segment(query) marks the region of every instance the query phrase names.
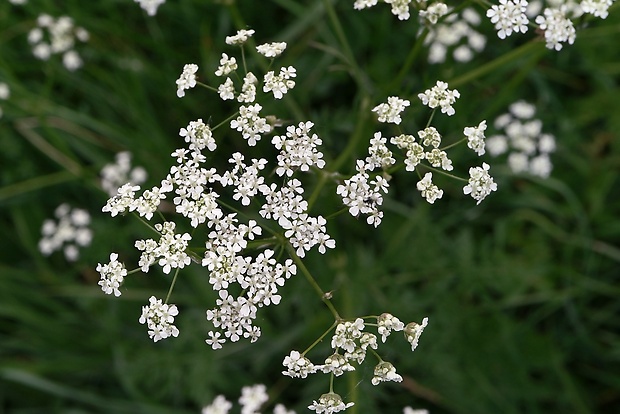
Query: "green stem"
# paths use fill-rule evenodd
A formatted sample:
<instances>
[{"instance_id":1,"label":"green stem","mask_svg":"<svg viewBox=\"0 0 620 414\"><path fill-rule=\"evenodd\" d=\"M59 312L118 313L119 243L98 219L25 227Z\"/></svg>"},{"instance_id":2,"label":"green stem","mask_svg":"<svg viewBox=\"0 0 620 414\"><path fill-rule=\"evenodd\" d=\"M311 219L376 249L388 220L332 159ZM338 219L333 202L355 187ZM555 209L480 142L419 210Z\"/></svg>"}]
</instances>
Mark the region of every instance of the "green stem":
<instances>
[{"instance_id":1,"label":"green stem","mask_svg":"<svg viewBox=\"0 0 620 414\"><path fill-rule=\"evenodd\" d=\"M334 321L334 323L317 339L305 350L301 353L303 357L308 352L315 346L320 342L322 341L324 337L336 327L338 323L338 321Z\"/></svg>"},{"instance_id":2,"label":"green stem","mask_svg":"<svg viewBox=\"0 0 620 414\"><path fill-rule=\"evenodd\" d=\"M343 163L351 156L358 144L364 131L365 122L368 116L370 103L370 99L368 97L364 96L360 105L358 117L357 127L344 150L341 152L340 156L336 159L332 165L332 170L337 172L341 168Z\"/></svg>"},{"instance_id":3,"label":"green stem","mask_svg":"<svg viewBox=\"0 0 620 414\"><path fill-rule=\"evenodd\" d=\"M212 91L217 92L218 92L218 89L206 84L199 81L197 81L196 84Z\"/></svg>"},{"instance_id":4,"label":"green stem","mask_svg":"<svg viewBox=\"0 0 620 414\"><path fill-rule=\"evenodd\" d=\"M338 321L343 320L342 319L333 305L329 299L327 294L323 291L306 267L302 260L296 253L294 248L290 243L286 243L286 248L290 256L295 262L310 284L331 312L335 319Z\"/></svg>"},{"instance_id":5,"label":"green stem","mask_svg":"<svg viewBox=\"0 0 620 414\"><path fill-rule=\"evenodd\" d=\"M165 300L165 301L163 302L167 304L170 296L172 292L178 276L180 268L176 268L176 270L171 284Z\"/></svg>"},{"instance_id":6,"label":"green stem","mask_svg":"<svg viewBox=\"0 0 620 414\"><path fill-rule=\"evenodd\" d=\"M430 31L425 27L421 35L417 39L406 58L404 63L399 72L390 85L390 90L398 89L402 83L404 78L408 75L412 65L415 60L421 49L425 39Z\"/></svg>"},{"instance_id":7,"label":"green stem","mask_svg":"<svg viewBox=\"0 0 620 414\"><path fill-rule=\"evenodd\" d=\"M467 137L465 137L461 139L460 140L446 146L442 148L439 149L444 151L448 149L456 146L465 141L467 141Z\"/></svg>"},{"instance_id":8,"label":"green stem","mask_svg":"<svg viewBox=\"0 0 620 414\"><path fill-rule=\"evenodd\" d=\"M433 167L429 165L424 164L420 164L420 165L440 174L453 178L460 181L467 182L468 182L468 179L467 179L453 175L444 171L444 170Z\"/></svg>"},{"instance_id":9,"label":"green stem","mask_svg":"<svg viewBox=\"0 0 620 414\"><path fill-rule=\"evenodd\" d=\"M240 113L237 110L236 112L215 126L216 127L211 128L211 131L214 131L223 125L226 124Z\"/></svg>"}]
</instances>

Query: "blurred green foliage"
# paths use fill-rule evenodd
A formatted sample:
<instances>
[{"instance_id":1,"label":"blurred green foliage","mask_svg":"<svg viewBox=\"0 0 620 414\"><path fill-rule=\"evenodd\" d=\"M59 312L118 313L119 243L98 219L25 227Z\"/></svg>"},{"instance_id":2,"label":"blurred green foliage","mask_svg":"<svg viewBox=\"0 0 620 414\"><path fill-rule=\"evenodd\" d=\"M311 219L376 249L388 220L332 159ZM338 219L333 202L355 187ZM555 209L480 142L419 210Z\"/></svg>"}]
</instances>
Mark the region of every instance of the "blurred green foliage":
<instances>
[{"instance_id":1,"label":"blurred green foliage","mask_svg":"<svg viewBox=\"0 0 620 414\"><path fill-rule=\"evenodd\" d=\"M156 185L169 169L171 152L181 144L177 130L199 116L216 124L230 115L232 108L207 90L191 90L183 100L176 97L174 83L184 63L198 63L202 82L217 85L214 72L222 52L230 52L223 38L246 26L256 30L255 41L286 41L290 46L277 63L297 67L298 85L280 103L265 102L266 111L288 120L312 120L324 143L325 159L342 161L338 171L349 174L378 127L368 110L392 93L415 101L416 94L443 78L462 92L455 117L434 118L448 136L457 139L463 127L502 114L510 103L523 98L537 105L545 130L557 136L559 151L553 156L554 170L548 181L513 176L498 166L492 169L500 189L477 207L452 181L442 180L445 196L432 207L419 197L412 174L396 173L382 224L377 230L345 214L331 220L328 229L338 246L324 256L312 251L304 261L325 291L333 291L334 302L344 317L391 312L405 322L431 319L415 354L401 338L389 337L386 359L394 363L405 382L372 387L372 363L336 382L336 392L357 404L349 412L398 413L407 405L441 413L610 413L620 411L620 187L620 63L617 46L620 18L617 6L607 18L577 32L577 42L556 54L529 37L498 41L486 20L481 30L489 36L486 50L470 63L429 65L422 47L405 71L402 66L414 48L419 27L415 19L399 23L386 6L362 12L352 11L352 1L332 1L342 33L322 1L239 0L230 5L201 0L168 1L150 18L132 0L80 1L31 0L23 7L0 2L0 80L12 88L0 122L0 230L0 413L197 413L219 393L235 401L243 385L266 383L274 404L279 401L299 412L328 389L325 377L294 381L280 375L282 358L292 349L304 349L332 323L331 316L300 275L287 283L280 306L265 309L258 320L264 334L256 344L236 343L214 352L204 342L209 326L203 313L215 300L204 269L195 266L183 270L172 297L181 310L178 338L153 344L138 321L140 309L150 295L165 296L170 279L157 270L127 278L122 298L107 297L98 287L95 266L115 250L128 263L138 262L133 241L147 234L143 225L130 217L113 219L99 212L107 197L98 187L98 172L120 150L129 150L150 175L147 185ZM57 58L44 63L33 58L26 37L38 14L69 15L92 35L79 49L86 65L75 73L65 70ZM42 222L63 202L91 211L95 240L72 265L58 253L46 258L37 251ZM218 165L224 166L229 152L248 148L240 137L225 130L218 131ZM342 208L332 182L324 187L316 213L329 214ZM404 121L412 131L426 123L428 112L415 104ZM328 354L328 342L308 354L319 361ZM249 52L249 63L265 68L268 62ZM359 141L344 158L338 158L352 138Z\"/></svg>"}]
</instances>

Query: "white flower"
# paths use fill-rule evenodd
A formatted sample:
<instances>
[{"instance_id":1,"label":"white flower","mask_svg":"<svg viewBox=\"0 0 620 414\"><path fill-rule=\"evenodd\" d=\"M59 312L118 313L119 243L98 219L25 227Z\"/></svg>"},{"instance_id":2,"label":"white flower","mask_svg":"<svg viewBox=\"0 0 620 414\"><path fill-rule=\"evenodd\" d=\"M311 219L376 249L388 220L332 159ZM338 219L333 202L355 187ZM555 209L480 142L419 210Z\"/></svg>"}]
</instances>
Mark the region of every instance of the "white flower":
<instances>
[{"instance_id":1,"label":"white flower","mask_svg":"<svg viewBox=\"0 0 620 414\"><path fill-rule=\"evenodd\" d=\"M466 185L463 189L464 194L470 194L476 200L478 204L493 191L497 191L497 185L489 174L488 172L490 167L487 163L483 163L482 167L471 167L469 171L470 176L468 185Z\"/></svg>"},{"instance_id":2,"label":"white flower","mask_svg":"<svg viewBox=\"0 0 620 414\"><path fill-rule=\"evenodd\" d=\"M445 3L437 2L437 3L430 4L426 10L422 10L418 13L420 17L426 19L429 23L435 25L438 21L438 19L446 15L449 11L448 7Z\"/></svg>"},{"instance_id":3,"label":"white flower","mask_svg":"<svg viewBox=\"0 0 620 414\"><path fill-rule=\"evenodd\" d=\"M239 116L230 122L230 127L242 133L243 138L248 141L248 145L253 146L261 139L261 134L271 132L271 127L267 122L266 118L261 117L259 113L263 106L257 104L246 106L242 105L239 109Z\"/></svg>"},{"instance_id":4,"label":"white flower","mask_svg":"<svg viewBox=\"0 0 620 414\"><path fill-rule=\"evenodd\" d=\"M354 4L354 9L359 10L366 8L368 8L376 5L378 1L379 0L356 0Z\"/></svg>"},{"instance_id":5,"label":"white flower","mask_svg":"<svg viewBox=\"0 0 620 414\"><path fill-rule=\"evenodd\" d=\"M63 16L54 18L46 14L41 14L37 19L37 27L33 28L28 34L28 40L33 46L33 55L39 59L44 60L49 59L51 55L58 54L63 55L63 65L70 70L74 70L82 66L82 61L77 52L73 49L77 41L83 42L87 41L89 37L88 32L84 29L75 25L72 19L67 16Z\"/></svg>"},{"instance_id":6,"label":"white flower","mask_svg":"<svg viewBox=\"0 0 620 414\"><path fill-rule=\"evenodd\" d=\"M110 261L108 264L102 265L98 263L96 271L100 273L101 279L98 283L101 287L104 293L109 294L113 294L117 297L121 295L119 288L127 274L127 271L122 263L118 262L118 254L114 253L110 253Z\"/></svg>"},{"instance_id":7,"label":"white flower","mask_svg":"<svg viewBox=\"0 0 620 414\"><path fill-rule=\"evenodd\" d=\"M504 39L509 36L514 32L518 32L525 33L528 29L529 20L526 14L528 3L526 0L500 0L500 5L494 5L488 10L486 14L494 25L500 39Z\"/></svg>"},{"instance_id":8,"label":"white flower","mask_svg":"<svg viewBox=\"0 0 620 414\"><path fill-rule=\"evenodd\" d=\"M608 12L609 7L613 4L614 0L581 0L580 6L583 12L591 14L602 19L606 19L609 13Z\"/></svg>"},{"instance_id":9,"label":"white flower","mask_svg":"<svg viewBox=\"0 0 620 414\"><path fill-rule=\"evenodd\" d=\"M201 151L206 148L210 151L215 151L217 146L210 127L203 122L201 118L190 122L186 128L181 128L179 132L179 136L183 137L188 144L189 142L189 149L193 151Z\"/></svg>"},{"instance_id":10,"label":"white flower","mask_svg":"<svg viewBox=\"0 0 620 414\"><path fill-rule=\"evenodd\" d=\"M425 317L420 325L416 322L412 322L407 325L404 330L405 337L412 347L412 352L417 348L419 339L425 328L428 324L428 319L429 318Z\"/></svg>"},{"instance_id":11,"label":"white flower","mask_svg":"<svg viewBox=\"0 0 620 414\"><path fill-rule=\"evenodd\" d=\"M485 137L484 133L487 127L486 120L481 121L477 127L468 127L464 128L464 134L468 139L468 147L476 152L479 157L485 153Z\"/></svg>"},{"instance_id":12,"label":"white flower","mask_svg":"<svg viewBox=\"0 0 620 414\"><path fill-rule=\"evenodd\" d=\"M397 373L395 368L390 362L382 361L378 364L377 364L374 370L374 376L371 381L372 385L377 385L381 382L393 381L396 382L401 382L403 378Z\"/></svg>"},{"instance_id":13,"label":"white flower","mask_svg":"<svg viewBox=\"0 0 620 414\"><path fill-rule=\"evenodd\" d=\"M213 350L221 349L222 348L221 344L226 342L224 338L220 338L222 333L218 332L208 331L209 339L206 339L205 342L212 347Z\"/></svg>"},{"instance_id":14,"label":"white flower","mask_svg":"<svg viewBox=\"0 0 620 414\"><path fill-rule=\"evenodd\" d=\"M157 262L161 266L164 273L169 274L172 268L177 268L181 269L190 264L191 260L189 256L186 252L191 237L188 233L180 234L175 234L174 232L176 225L174 222L164 222L163 224L157 223L154 228L161 233L161 238L157 243L153 239L139 240L135 242L135 247L143 252L138 263L144 273L149 271L150 266Z\"/></svg>"},{"instance_id":15,"label":"white flower","mask_svg":"<svg viewBox=\"0 0 620 414\"><path fill-rule=\"evenodd\" d=\"M223 53L219 63L220 63L215 73L216 76L223 76L227 75L236 70L238 66L234 57L230 57L225 53Z\"/></svg>"},{"instance_id":16,"label":"white flower","mask_svg":"<svg viewBox=\"0 0 620 414\"><path fill-rule=\"evenodd\" d=\"M386 3L391 5L391 12L398 17L399 20L408 20L410 16L410 4L412 0L384 0Z\"/></svg>"},{"instance_id":17,"label":"white flower","mask_svg":"<svg viewBox=\"0 0 620 414\"><path fill-rule=\"evenodd\" d=\"M256 77L252 72L248 72L244 78L241 93L237 97L238 102L251 103L255 101L256 97L256 85L258 81Z\"/></svg>"},{"instance_id":18,"label":"white flower","mask_svg":"<svg viewBox=\"0 0 620 414\"><path fill-rule=\"evenodd\" d=\"M247 41L255 32L253 29L247 30L243 29L238 31L236 35L232 36L227 36L225 42L226 40L226 44L231 45L241 45Z\"/></svg>"},{"instance_id":19,"label":"white flower","mask_svg":"<svg viewBox=\"0 0 620 414\"><path fill-rule=\"evenodd\" d=\"M177 337L179 335L179 331L175 325L173 325L174 317L178 315L178 310L176 305L163 304L161 299L157 299L155 296L151 296L148 305L142 307L142 314L139 319L140 324L147 324L149 337L156 342L162 339L165 339L171 336Z\"/></svg>"},{"instance_id":20,"label":"white flower","mask_svg":"<svg viewBox=\"0 0 620 414\"><path fill-rule=\"evenodd\" d=\"M62 249L67 260L72 261L76 261L79 256L78 246L88 246L92 239L92 232L89 227L90 221L90 216L86 210L76 208L72 209L68 204L62 204L55 209L54 215L58 220L57 222L51 219L45 220L42 226L42 237L38 245L39 249L43 255L47 256L57 250Z\"/></svg>"},{"instance_id":21,"label":"white flower","mask_svg":"<svg viewBox=\"0 0 620 414\"><path fill-rule=\"evenodd\" d=\"M434 204L435 200L442 198L443 194L443 190L439 189L437 186L432 183L432 172L427 172L423 178L423 179L418 182L416 186L421 193L421 194L430 204Z\"/></svg>"},{"instance_id":22,"label":"white flower","mask_svg":"<svg viewBox=\"0 0 620 414\"><path fill-rule=\"evenodd\" d=\"M306 378L308 374L315 373L317 368L312 363L309 359L303 356L296 350L292 350L289 355L284 358L283 362L283 366L288 370L282 372L283 375L288 376L292 378Z\"/></svg>"},{"instance_id":23,"label":"white flower","mask_svg":"<svg viewBox=\"0 0 620 414\"><path fill-rule=\"evenodd\" d=\"M219 84L218 91L219 95L222 100L232 100L234 99L235 89L234 84L231 78L227 77L225 81L220 86Z\"/></svg>"},{"instance_id":24,"label":"white flower","mask_svg":"<svg viewBox=\"0 0 620 414\"><path fill-rule=\"evenodd\" d=\"M429 414L429 411L425 409L412 409L412 408L407 406L403 408L403 414Z\"/></svg>"},{"instance_id":25,"label":"white flower","mask_svg":"<svg viewBox=\"0 0 620 414\"><path fill-rule=\"evenodd\" d=\"M9 98L10 94L10 90L9 85L3 82L0 82L0 100L6 100Z\"/></svg>"},{"instance_id":26,"label":"white flower","mask_svg":"<svg viewBox=\"0 0 620 414\"><path fill-rule=\"evenodd\" d=\"M546 43L546 47L557 51L561 50L563 46L562 43L566 43L573 44L576 37L576 32L572 21L565 16L568 10L566 6L563 5L559 8L546 8L544 11L544 16L537 16L535 20L536 24L538 24L540 30L544 31Z\"/></svg>"},{"instance_id":27,"label":"white flower","mask_svg":"<svg viewBox=\"0 0 620 414\"><path fill-rule=\"evenodd\" d=\"M457 89L453 90L448 89L448 85L446 82L438 81L433 88L427 90L423 93L418 94L419 99L421 100L423 104L428 106L433 109L439 106L441 107L441 112L450 116L454 115L455 111L452 105L460 95Z\"/></svg>"},{"instance_id":28,"label":"white flower","mask_svg":"<svg viewBox=\"0 0 620 414\"><path fill-rule=\"evenodd\" d=\"M287 45L285 42L275 42L273 43L268 43L257 46L257 51L264 56L270 58L274 58L278 56L286 49Z\"/></svg>"},{"instance_id":29,"label":"white flower","mask_svg":"<svg viewBox=\"0 0 620 414\"><path fill-rule=\"evenodd\" d=\"M345 404L340 396L340 395L339 395L332 392L321 395L318 402L314 400L312 405L308 406L309 409L314 411L318 414L324 413L327 414L335 413L346 410L348 408L354 405L354 403L349 403Z\"/></svg>"},{"instance_id":30,"label":"white flower","mask_svg":"<svg viewBox=\"0 0 620 414\"><path fill-rule=\"evenodd\" d=\"M350 371L354 371L355 369L343 355L335 353L326 358L324 365L320 368L323 373L332 373L336 376L344 375L344 372Z\"/></svg>"},{"instance_id":31,"label":"white flower","mask_svg":"<svg viewBox=\"0 0 620 414\"><path fill-rule=\"evenodd\" d=\"M383 313L377 318L378 332L382 337L382 342L386 343L385 342L388 337L392 331L402 331L404 328L404 323L402 322L396 317L388 313Z\"/></svg>"},{"instance_id":32,"label":"white flower","mask_svg":"<svg viewBox=\"0 0 620 414\"><path fill-rule=\"evenodd\" d=\"M311 133L310 130L314 125L311 121L301 122L297 125L288 125L285 136L273 136L272 143L276 149L280 150L280 154L277 156L278 162L278 167L275 173L280 176L286 175L290 178L296 170L309 171L310 167L314 165L320 169L324 167L325 162L322 158L323 154L316 148L321 145L322 141L315 133Z\"/></svg>"},{"instance_id":33,"label":"white flower","mask_svg":"<svg viewBox=\"0 0 620 414\"><path fill-rule=\"evenodd\" d=\"M229 410L231 409L233 405L230 401L226 400L223 395L218 395L211 404L207 406L202 408L201 414L228 414Z\"/></svg>"},{"instance_id":34,"label":"white flower","mask_svg":"<svg viewBox=\"0 0 620 414\"><path fill-rule=\"evenodd\" d=\"M372 109L373 112L377 113L379 122L384 122L389 123L400 124L402 120L400 114L404 109L410 105L410 101L402 99L396 96L390 96L387 103L383 103L379 105Z\"/></svg>"},{"instance_id":35,"label":"white flower","mask_svg":"<svg viewBox=\"0 0 620 414\"><path fill-rule=\"evenodd\" d=\"M185 96L185 90L192 88L196 86L196 73L198 70L198 66L195 64L185 64L183 70L183 71L178 80L176 80L177 88L177 96L180 98Z\"/></svg>"},{"instance_id":36,"label":"white flower","mask_svg":"<svg viewBox=\"0 0 620 414\"><path fill-rule=\"evenodd\" d=\"M418 136L424 146L431 146L438 149L441 144L441 136L438 131L433 127L431 126L424 129L425 130L418 131Z\"/></svg>"},{"instance_id":37,"label":"white flower","mask_svg":"<svg viewBox=\"0 0 620 414\"><path fill-rule=\"evenodd\" d=\"M239 397L239 402L242 407L241 414L254 414L260 409L261 405L268 401L269 398L266 391L266 387L263 383L251 386L244 386L242 389L242 394L240 398Z\"/></svg>"},{"instance_id":38,"label":"white flower","mask_svg":"<svg viewBox=\"0 0 620 414\"><path fill-rule=\"evenodd\" d=\"M280 68L280 73L276 76L274 71L270 71L265 74L263 84L263 92L272 92L275 99L282 99L283 95L295 86L295 82L291 79L296 77L296 69L290 65L288 68Z\"/></svg>"}]
</instances>

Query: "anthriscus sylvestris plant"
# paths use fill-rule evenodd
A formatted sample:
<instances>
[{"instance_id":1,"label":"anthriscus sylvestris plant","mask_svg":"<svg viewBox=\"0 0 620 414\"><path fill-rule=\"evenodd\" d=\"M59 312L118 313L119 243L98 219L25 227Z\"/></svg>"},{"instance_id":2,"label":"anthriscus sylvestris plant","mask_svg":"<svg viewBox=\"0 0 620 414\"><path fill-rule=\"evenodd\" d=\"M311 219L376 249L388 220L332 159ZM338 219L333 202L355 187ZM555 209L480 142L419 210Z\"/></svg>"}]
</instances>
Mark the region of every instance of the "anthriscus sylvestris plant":
<instances>
[{"instance_id":1,"label":"anthriscus sylvestris plant","mask_svg":"<svg viewBox=\"0 0 620 414\"><path fill-rule=\"evenodd\" d=\"M138 319L154 342L183 334L174 324L181 311L174 302L174 287L185 266L203 266L217 299L206 307L206 320L210 327L204 342L216 351L232 342L260 340L262 333L258 317L263 307L276 306L286 300L280 289L291 279L305 279L289 283L308 283L333 317L333 323L313 342L282 356L283 376L306 379L309 375L324 374L329 377L329 387L307 407L318 413L336 413L355 405L335 391L335 379L353 371L370 358L374 366L371 384L403 381L392 361L386 360L382 348L391 334L399 331L414 352L430 319L422 315L403 322L391 308L378 315L342 316L332 301L333 292L325 292L305 264L305 254L314 249L325 256L338 245L329 232L331 217L344 212L366 221L370 227L378 227L384 218L383 203L397 174L414 173L417 188L422 198L432 205L445 196L436 179L439 175L461 182L463 194L472 197L478 205L497 189L486 154L496 155L507 151L508 143L530 155L551 153L555 143L540 135L540 125L522 112L528 112L527 104L515 104L503 122L494 122L495 129L506 128L507 137L487 139L487 119L472 119L464 126L451 121L458 108L461 93L440 78L412 96L387 96L373 105L372 113L381 128L368 136L367 154L355 161L353 175L332 169L323 154L323 142L312 119L280 120L278 114L266 113L261 103L268 99L279 103L296 85L298 73L294 66L278 66L277 57L286 52L287 44L281 41L256 45L256 52L271 61L266 71L254 71L245 54L255 30L244 29L226 38L227 50L214 73L219 84L201 83L201 68L195 63L185 64L176 83L176 95L181 99L199 86L235 106L235 111L226 119L197 118L179 129L179 148L171 153L171 167L158 186L143 190L136 179L122 184L101 209L112 216L134 213L151 229L151 236L133 242L140 255L138 263L127 268L116 251L110 254L108 263L97 265L102 291L119 297L132 273L160 271L172 278L166 297L151 296ZM419 0L385 0L399 20L406 20L416 13L428 36L426 44L435 51L428 57L431 63L443 62L450 47L456 61L467 61L484 47L487 40L474 29L481 21L476 10L453 8L444 3ZM579 7L555 0L537 10L525 0L500 0L498 4L489 4L486 13L501 40L516 33L526 33L534 20L548 48L558 51L567 43L574 43L575 33L572 19L585 13L605 19L611 1L583 1ZM322 178L312 191L319 196L325 182L332 181L343 208L326 216L314 213L307 186L311 174ZM218 170L212 161L221 129L236 132L243 150L227 154L228 168ZM461 145L481 160L471 165L460 165L451 158L452 149ZM411 130L403 120L412 109L427 115L425 127ZM530 171L547 177L551 165L527 161ZM223 397L204 409L208 412L231 409ZM378 0L356 0L352 6L358 10L378 5ZM275 157L261 158L259 148L269 140ZM196 242L192 234L197 230L206 235L206 241ZM138 2L151 5L148 14L154 14L160 2ZM329 341L330 351L318 349L323 340ZM460 30L460 35L450 39L450 30ZM537 137L522 138L527 131ZM531 143L540 136L545 143ZM173 206L162 210L162 202ZM445 122L433 124L441 116Z\"/></svg>"},{"instance_id":2,"label":"anthriscus sylvestris plant","mask_svg":"<svg viewBox=\"0 0 620 414\"><path fill-rule=\"evenodd\" d=\"M198 65L186 64L176 84L179 98L199 85L218 94L222 100L236 101L239 109L228 119L212 127L201 118L191 121L179 130L180 142L186 143L171 154L174 163L159 185L143 191L135 181L122 184L102 209L113 216L134 212L147 223L156 236L135 241L134 247L141 253L136 268L129 270L120 262L118 253L111 253L108 264L98 264L102 290L107 294L121 295L125 280L137 272L149 273L155 267L173 278L166 298L152 297L142 310L139 322L146 325L149 337L157 341L181 334L174 323L180 311L172 301L174 284L185 266L203 266L208 272L208 282L219 297L206 312L206 319L213 325L205 341L214 351L239 340L258 341L262 331L256 320L261 308L279 304L283 299L279 290L289 280L301 273L333 315L334 323L312 344L302 352L293 350L283 358L284 374L297 379L320 373L330 376L330 389L308 407L317 412L337 412L353 405L334 392L334 378L356 369L369 356L376 362L372 384L388 381L403 381L393 364L380 356L379 348L393 332L400 332L414 351L429 318L406 323L389 313L344 319L303 263L306 253L315 247L322 255L336 247L336 241L330 237L326 217L311 214L303 181L308 174L322 174L337 182L337 191L351 216L366 216L367 223L375 227L380 225L384 213L380 209L394 171L401 166L419 176L418 191L431 204L444 194L432 181L433 173L451 176L464 182L463 192L479 202L497 189L486 163L469 168L469 179L451 175L454 168L447 151L457 143L443 143L441 133L430 124L434 112L451 116L460 94L443 81L438 81L416 97L415 102L392 95L372 109L381 123L401 124L403 112L412 105L429 107L429 124L422 130L386 137L379 130L369 139L368 156L355 162L356 174L348 177L329 169L321 151L322 140L314 130L314 123L308 119L283 127L262 112L262 106L255 100L259 93L279 100L295 86L296 70L293 66L281 67L260 74L246 69L247 61L240 65L235 56L224 53L215 74L222 80L218 86L200 83ZM229 155L229 169L219 171L209 165L210 154L216 150L218 129L227 127L239 133L249 147L255 147L260 140L269 139L277 152L276 160L248 157L239 151ZM477 126L465 127L461 141L479 155L484 154L485 121L477 121ZM318 363L311 362L308 355L319 342L330 334L332 352ZM257 52L272 59L285 51L286 43L277 42L259 45ZM226 43L243 51L254 30L240 30L236 35L227 37ZM203 229L208 236L206 243L194 246L191 234L178 230L180 225ZM174 203L174 214L164 214L158 209L165 199ZM261 221L250 219L241 210L255 205ZM232 200L224 200L226 187L232 189ZM252 241L260 241L260 248L249 247Z\"/></svg>"}]
</instances>

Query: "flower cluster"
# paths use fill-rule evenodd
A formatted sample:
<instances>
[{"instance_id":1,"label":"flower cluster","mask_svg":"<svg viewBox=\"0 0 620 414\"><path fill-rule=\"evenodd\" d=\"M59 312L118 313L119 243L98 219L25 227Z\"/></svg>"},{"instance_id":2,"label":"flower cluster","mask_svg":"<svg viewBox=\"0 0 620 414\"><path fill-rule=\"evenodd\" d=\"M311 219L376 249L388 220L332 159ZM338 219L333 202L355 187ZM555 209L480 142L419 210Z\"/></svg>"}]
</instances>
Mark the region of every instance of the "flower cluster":
<instances>
[{"instance_id":1,"label":"flower cluster","mask_svg":"<svg viewBox=\"0 0 620 414\"><path fill-rule=\"evenodd\" d=\"M473 57L475 52L480 52L485 48L486 42L486 37L474 29L475 26L479 26L481 22L480 16L473 8L465 8L459 13L452 13L440 22L430 27L429 32L424 41L425 45L429 46L429 55L428 59L429 63L441 63L445 61L449 49L452 49L452 55L455 61L460 62L469 62Z\"/></svg>"},{"instance_id":2,"label":"flower cluster","mask_svg":"<svg viewBox=\"0 0 620 414\"><path fill-rule=\"evenodd\" d=\"M103 265L99 263L97 266L96 271L100 273L101 279L98 284L100 285L104 293L109 294L113 294L117 297L121 295L119 288L123 282L126 275L127 277L127 271L122 263L118 262L118 253L110 253L110 262Z\"/></svg>"},{"instance_id":3,"label":"flower cluster","mask_svg":"<svg viewBox=\"0 0 620 414\"><path fill-rule=\"evenodd\" d=\"M115 195L120 187L128 182L134 185L139 185L145 182L147 177L147 173L145 169L139 166L132 168L131 162L132 154L127 151L116 153L115 159L115 163L107 164L103 167L100 173L101 179L101 186L106 193L111 197Z\"/></svg>"},{"instance_id":4,"label":"flower cluster","mask_svg":"<svg viewBox=\"0 0 620 414\"><path fill-rule=\"evenodd\" d=\"M163 4L164 4L166 0L134 0L134 2L138 3L142 9L146 11L149 16L153 16L156 15L158 7Z\"/></svg>"},{"instance_id":5,"label":"flower cluster","mask_svg":"<svg viewBox=\"0 0 620 414\"><path fill-rule=\"evenodd\" d=\"M53 54L62 54L63 65L69 70L73 71L81 67L83 62L80 56L74 49L76 41L85 42L89 39L89 33L83 28L74 25L73 18L66 16L62 16L56 19L46 14L41 14L37 19L37 27L33 28L28 34L28 40L33 46L33 53L36 58L43 60L48 60Z\"/></svg>"},{"instance_id":6,"label":"flower cluster","mask_svg":"<svg viewBox=\"0 0 620 414\"><path fill-rule=\"evenodd\" d=\"M180 98L185 96L185 91L192 88L196 86L196 73L198 70L198 66L195 64L185 64L182 73L176 81L177 89L177 96Z\"/></svg>"},{"instance_id":7,"label":"flower cluster","mask_svg":"<svg viewBox=\"0 0 620 414\"><path fill-rule=\"evenodd\" d=\"M266 386L262 384L258 384L251 386L244 386L241 391L242 393L238 401L241 407L241 414L253 414L258 413L261 408L269 399L266 389ZM213 401L212 403L202 409L201 414L228 414L234 405L222 395L218 395ZM287 410L285 406L281 404L278 404L274 407L273 414L295 414L295 412L291 410Z\"/></svg>"},{"instance_id":8,"label":"flower cluster","mask_svg":"<svg viewBox=\"0 0 620 414\"><path fill-rule=\"evenodd\" d=\"M182 234L175 234L176 223L172 222L156 223L155 228L161 235L159 242L152 239L136 241L135 246L142 253L138 264L143 272L148 272L150 267L156 263L161 266L164 273L169 274L172 268L177 268L181 269L190 264L191 260L189 255L185 252L192 237L187 233Z\"/></svg>"},{"instance_id":9,"label":"flower cluster","mask_svg":"<svg viewBox=\"0 0 620 414\"><path fill-rule=\"evenodd\" d=\"M504 39L509 36L514 32L519 33L527 33L529 20L526 12L528 4L527 0L500 0L500 5L494 5L489 9L487 11L486 15L495 26L499 38Z\"/></svg>"},{"instance_id":10,"label":"flower cluster","mask_svg":"<svg viewBox=\"0 0 620 414\"><path fill-rule=\"evenodd\" d=\"M433 109L437 107L441 107L441 112L451 116L456 112L452 106L460 96L460 93L456 90L450 90L447 83L442 81L437 81L436 85L432 88L427 90L423 93L418 94L418 98L422 101L423 105L427 105L428 107Z\"/></svg>"},{"instance_id":11,"label":"flower cluster","mask_svg":"<svg viewBox=\"0 0 620 414\"><path fill-rule=\"evenodd\" d=\"M551 134L542 133L542 122L534 117L536 110L535 106L524 101L519 101L509 105L509 112L499 116L494 123L494 127L498 130L503 130L503 134L491 135L486 141L489 152L492 156L498 156L508 152L508 165L513 173L528 173L545 179L550 175L552 168L550 154L556 150L555 138Z\"/></svg>"},{"instance_id":12,"label":"flower cluster","mask_svg":"<svg viewBox=\"0 0 620 414\"><path fill-rule=\"evenodd\" d=\"M174 317L178 315L178 310L176 305L163 304L161 299L157 299L155 296L151 296L148 305L142 307L142 313L139 319L139 323L147 325L149 337L152 338L154 342L167 338L171 336L176 337L179 335L179 331L177 327L173 325Z\"/></svg>"},{"instance_id":13,"label":"flower cluster","mask_svg":"<svg viewBox=\"0 0 620 414\"><path fill-rule=\"evenodd\" d=\"M384 122L389 123L400 124L402 120L400 114L404 109L410 105L410 101L406 100L400 98L395 96L390 96L387 103L382 103L374 108L373 107L373 112L377 113L379 122Z\"/></svg>"},{"instance_id":14,"label":"flower cluster","mask_svg":"<svg viewBox=\"0 0 620 414\"><path fill-rule=\"evenodd\" d=\"M488 164L483 163L482 167L473 167L469 169L470 176L468 184L463 189L464 194L469 194L476 200L478 204L492 192L497 190L497 185L493 180L493 179L488 172L490 168Z\"/></svg>"},{"instance_id":15,"label":"flower cluster","mask_svg":"<svg viewBox=\"0 0 620 414\"><path fill-rule=\"evenodd\" d=\"M86 246L90 245L92 238L92 232L89 227L90 221L90 216L86 210L76 208L72 209L68 204L62 204L55 209L54 215L58 221L48 219L43 222L42 229L42 237L38 244L39 249L42 254L47 256L56 251L62 249L67 260L74 261L78 259L79 255L79 251L78 246Z\"/></svg>"},{"instance_id":16,"label":"flower cluster","mask_svg":"<svg viewBox=\"0 0 620 414\"><path fill-rule=\"evenodd\" d=\"M378 359L371 382L374 386L382 382L401 382L402 378L391 363L381 359L376 352L378 348L377 335L365 331L366 326L362 318L358 318L352 321L342 321L337 324L331 339L332 354L327 357L323 365L315 365L303 354L293 349L283 360L283 365L286 369L282 374L294 378L305 378L311 374L320 373L328 374L338 377L349 371L355 371L355 365L363 364L369 348ZM384 313L377 317L368 317L376 320L377 331L384 343L391 333L397 331L403 331L405 338L412 346L412 351L416 348L421 334L428 323L428 318L424 318L422 324L411 322L406 326L396 317L388 313ZM345 404L340 396L332 391L323 395L308 408L319 413L329 413L342 411L354 404L350 403Z\"/></svg>"}]
</instances>

